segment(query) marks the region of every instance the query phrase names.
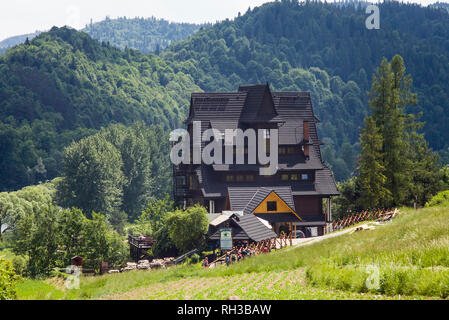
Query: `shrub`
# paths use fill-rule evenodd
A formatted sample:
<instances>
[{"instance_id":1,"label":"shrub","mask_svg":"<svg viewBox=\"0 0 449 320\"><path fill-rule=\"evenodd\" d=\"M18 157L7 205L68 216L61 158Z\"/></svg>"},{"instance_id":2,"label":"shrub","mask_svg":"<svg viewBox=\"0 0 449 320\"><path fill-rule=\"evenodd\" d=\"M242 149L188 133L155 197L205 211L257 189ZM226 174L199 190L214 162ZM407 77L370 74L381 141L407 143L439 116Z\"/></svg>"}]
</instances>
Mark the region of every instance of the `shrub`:
<instances>
[{"instance_id":1,"label":"shrub","mask_svg":"<svg viewBox=\"0 0 449 320\"><path fill-rule=\"evenodd\" d=\"M433 197L432 198L431 200L427 202L425 206L427 207L444 206L449 206L449 190L444 191L440 192Z\"/></svg>"},{"instance_id":2,"label":"shrub","mask_svg":"<svg viewBox=\"0 0 449 320\"><path fill-rule=\"evenodd\" d=\"M0 300L12 299L16 299L16 283L20 278L14 271L13 264L9 261L4 260L0 258Z\"/></svg>"},{"instance_id":3,"label":"shrub","mask_svg":"<svg viewBox=\"0 0 449 320\"><path fill-rule=\"evenodd\" d=\"M195 264L199 262L200 261L200 257L199 255L195 253L195 254L192 255L190 260L192 264Z\"/></svg>"},{"instance_id":4,"label":"shrub","mask_svg":"<svg viewBox=\"0 0 449 320\"><path fill-rule=\"evenodd\" d=\"M15 272L20 275L24 276L26 271L27 265L27 259L24 257L15 255L12 259L11 261L13 265Z\"/></svg>"}]
</instances>

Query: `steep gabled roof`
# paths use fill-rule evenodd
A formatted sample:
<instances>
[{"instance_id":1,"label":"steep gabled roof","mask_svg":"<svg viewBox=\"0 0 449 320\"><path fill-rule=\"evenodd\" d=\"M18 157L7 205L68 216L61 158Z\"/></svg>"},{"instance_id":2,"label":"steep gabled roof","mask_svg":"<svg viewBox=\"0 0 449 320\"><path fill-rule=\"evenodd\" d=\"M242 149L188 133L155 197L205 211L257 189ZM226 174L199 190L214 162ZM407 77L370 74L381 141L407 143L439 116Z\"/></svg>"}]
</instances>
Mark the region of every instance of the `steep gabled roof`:
<instances>
[{"instance_id":1,"label":"steep gabled roof","mask_svg":"<svg viewBox=\"0 0 449 320\"><path fill-rule=\"evenodd\" d=\"M262 187L256 186L233 186L227 188L228 192L229 199L232 210L242 211L246 214L251 213L270 193L274 191L292 210L295 210L295 207L292 195L292 190L290 185L283 186L266 186Z\"/></svg>"},{"instance_id":2,"label":"steep gabled roof","mask_svg":"<svg viewBox=\"0 0 449 320\"><path fill-rule=\"evenodd\" d=\"M285 122L278 114L275 107L271 93L268 83L264 85L247 85L239 87L238 92L247 92L247 97L244 110L240 119L240 121L248 123L261 122Z\"/></svg>"},{"instance_id":3,"label":"steep gabled roof","mask_svg":"<svg viewBox=\"0 0 449 320\"><path fill-rule=\"evenodd\" d=\"M276 233L270 229L254 215L245 215L241 216L237 215L232 215L223 221L230 220L233 227L233 233L232 238L236 240L252 240L256 242L265 240L275 238L277 237ZM209 237L209 239L214 240L220 240L220 234L219 225L217 225L218 230Z\"/></svg>"}]
</instances>

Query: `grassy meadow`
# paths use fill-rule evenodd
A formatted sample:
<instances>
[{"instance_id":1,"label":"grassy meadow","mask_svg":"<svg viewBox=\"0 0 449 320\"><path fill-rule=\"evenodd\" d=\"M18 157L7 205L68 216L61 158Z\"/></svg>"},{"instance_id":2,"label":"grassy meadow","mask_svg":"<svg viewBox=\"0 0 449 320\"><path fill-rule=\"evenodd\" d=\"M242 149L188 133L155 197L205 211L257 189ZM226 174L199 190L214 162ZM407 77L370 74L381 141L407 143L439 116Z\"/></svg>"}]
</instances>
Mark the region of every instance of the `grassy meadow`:
<instances>
[{"instance_id":1,"label":"grassy meadow","mask_svg":"<svg viewBox=\"0 0 449 320\"><path fill-rule=\"evenodd\" d=\"M290 247L267 254L250 258L229 267L221 266L210 269L205 269L198 265L182 265L164 270L140 271L91 277L81 277L80 289L69 290L65 289L63 279L32 280L26 279L19 283L17 290L19 299L226 299L230 296L236 296L243 299L446 299L449 295L449 207L415 209L401 208L402 214L396 217L392 222L381 225L375 225L375 230L367 230L346 234L301 247Z\"/></svg>"}]
</instances>

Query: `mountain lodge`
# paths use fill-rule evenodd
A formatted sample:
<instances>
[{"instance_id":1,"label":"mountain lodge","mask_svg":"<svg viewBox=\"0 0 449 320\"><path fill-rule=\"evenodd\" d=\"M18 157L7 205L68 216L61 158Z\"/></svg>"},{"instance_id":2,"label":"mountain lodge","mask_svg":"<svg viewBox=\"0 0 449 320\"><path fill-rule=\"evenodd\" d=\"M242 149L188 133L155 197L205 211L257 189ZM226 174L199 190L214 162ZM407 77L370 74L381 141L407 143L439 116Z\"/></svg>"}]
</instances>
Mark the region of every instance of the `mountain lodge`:
<instances>
[{"instance_id":1,"label":"mountain lodge","mask_svg":"<svg viewBox=\"0 0 449 320\"><path fill-rule=\"evenodd\" d=\"M183 207L198 203L206 207L211 214L226 211L237 212L244 215L254 215L268 222L276 234L294 232L301 229L307 236L318 236L330 231L331 211L331 198L339 194L332 172L324 163L321 157L320 147L323 143L318 138L316 124L320 121L315 117L309 92L272 92L268 84L240 86L237 92L192 93L189 115L185 122L187 126L187 131L192 137L194 121L201 123L201 132L213 128L223 132L227 129L266 129L267 152L270 138L268 129L278 129L278 159L277 172L273 175L259 175L259 169L264 166L258 162L254 164L185 164L173 165L174 183L174 200ZM249 155L247 143L244 148L245 158ZM201 141L201 147L208 143Z\"/></svg>"}]
</instances>

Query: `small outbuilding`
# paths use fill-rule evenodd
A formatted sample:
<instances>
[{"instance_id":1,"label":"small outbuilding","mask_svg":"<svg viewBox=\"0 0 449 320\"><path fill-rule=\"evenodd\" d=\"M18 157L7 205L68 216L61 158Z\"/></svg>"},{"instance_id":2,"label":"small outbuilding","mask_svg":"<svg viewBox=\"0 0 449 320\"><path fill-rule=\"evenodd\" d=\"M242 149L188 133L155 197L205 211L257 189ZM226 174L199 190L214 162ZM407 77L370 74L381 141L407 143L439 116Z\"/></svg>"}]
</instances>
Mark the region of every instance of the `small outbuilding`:
<instances>
[{"instance_id":1,"label":"small outbuilding","mask_svg":"<svg viewBox=\"0 0 449 320\"><path fill-rule=\"evenodd\" d=\"M210 216L209 231L207 235L207 239L211 249L215 250L220 247L221 229L226 228L230 228L231 230L233 245L237 246L244 243L255 243L261 241L272 239L277 237L276 233L265 223L255 215L233 213L229 213Z\"/></svg>"}]
</instances>

